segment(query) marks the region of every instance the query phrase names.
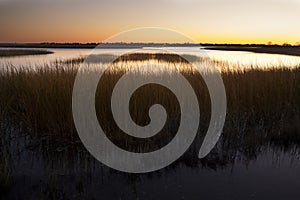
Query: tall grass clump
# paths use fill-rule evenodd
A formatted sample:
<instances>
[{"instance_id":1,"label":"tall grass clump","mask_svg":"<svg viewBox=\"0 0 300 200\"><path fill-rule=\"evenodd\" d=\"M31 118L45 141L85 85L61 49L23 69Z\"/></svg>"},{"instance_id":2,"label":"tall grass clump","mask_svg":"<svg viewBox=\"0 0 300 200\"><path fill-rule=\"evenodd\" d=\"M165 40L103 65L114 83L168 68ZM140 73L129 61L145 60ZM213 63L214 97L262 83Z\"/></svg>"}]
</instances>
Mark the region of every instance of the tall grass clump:
<instances>
[{"instance_id":1,"label":"tall grass clump","mask_svg":"<svg viewBox=\"0 0 300 200\"><path fill-rule=\"evenodd\" d=\"M226 91L228 111L223 134L224 141L223 145L232 148L248 148L247 151L257 145L270 144L279 145L300 144L299 122L300 88L300 68L276 68L260 69L254 66L246 70L228 70L232 68L224 63L214 62L221 70ZM72 62L57 62L34 69L26 68L10 68L0 72L0 105L7 108L4 118L14 125L22 126L34 138L65 143L80 143L72 118L72 90L77 71L82 58ZM199 100L203 127L200 131L204 132L210 117L210 100L206 86L200 74L194 71L189 64L183 60L179 60L176 56L166 55L136 55L132 57L123 57L119 59L105 72L98 85L96 96L96 109L100 125L105 129L109 136L115 143L124 148L131 142L138 145L146 145L143 141L125 136L115 136L115 132L122 133L116 126L111 114L110 103L111 93L118 79L128 71L134 63L150 61L164 63L182 73L191 84ZM141 126L149 123L148 108L155 103L162 103L170 117L162 132L167 132L167 136L163 136L164 140L169 141L175 134L179 124L180 115L178 102L171 91L156 85L148 85L135 92L131 99L130 106L130 112L134 121ZM167 78L173 75L167 71L160 71L154 68L153 71L135 72L140 75L147 76L159 76ZM153 138L153 144L160 146L165 144L162 139ZM203 62L204 60L196 60L194 62ZM164 60L160 61L162 56Z\"/></svg>"},{"instance_id":2,"label":"tall grass clump","mask_svg":"<svg viewBox=\"0 0 300 200\"><path fill-rule=\"evenodd\" d=\"M1 73L1 96L10 102L9 107L7 111L6 118L10 118L16 121L28 130L35 137L43 137L48 136L52 138L67 139L70 135L66 136L65 133L71 132L74 128L72 121L71 103L72 91L76 69L72 68L64 68L58 62L53 66L46 65L41 68L33 70L26 68L15 68L9 69Z\"/></svg>"}]
</instances>

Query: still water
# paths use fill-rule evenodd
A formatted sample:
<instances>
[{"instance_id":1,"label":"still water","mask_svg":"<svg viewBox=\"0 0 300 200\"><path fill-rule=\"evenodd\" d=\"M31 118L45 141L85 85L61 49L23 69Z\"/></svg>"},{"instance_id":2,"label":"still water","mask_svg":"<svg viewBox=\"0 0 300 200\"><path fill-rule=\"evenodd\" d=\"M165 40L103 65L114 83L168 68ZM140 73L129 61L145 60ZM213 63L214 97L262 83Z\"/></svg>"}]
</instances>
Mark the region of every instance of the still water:
<instances>
[{"instance_id":1,"label":"still water","mask_svg":"<svg viewBox=\"0 0 300 200\"><path fill-rule=\"evenodd\" d=\"M264 68L268 68L287 67L292 68L300 66L300 56L293 56L273 54L254 53L250 52L232 51L227 51L207 50L201 49L197 47L182 47L178 48L174 47L167 48L159 48L163 51L168 52L175 52L178 54L186 54L193 55L201 57L209 57L210 59L226 63L233 68L241 69L245 69L255 67ZM106 54L119 55L123 53L132 51L132 49L99 49L95 50L87 49L50 49L44 49L54 52L53 54L40 55L26 56L12 57L6 58L0 58L0 66L2 68L8 64L10 64L16 67L23 66L37 66L42 65L46 63L48 64L52 62L72 59L86 56L92 53L95 54ZM148 50L150 48L144 48Z\"/></svg>"},{"instance_id":2,"label":"still water","mask_svg":"<svg viewBox=\"0 0 300 200\"><path fill-rule=\"evenodd\" d=\"M111 169L98 162L83 150L75 153L69 152L67 147L59 147L50 151L43 149L43 145L35 143L28 138L11 134L5 142L10 153L10 168L13 184L4 197L14 199L21 197L27 199L52 199L53 196L57 199L221 199L288 199L295 200L299 199L300 169L299 154L291 150L285 151L277 148L265 147L253 159L237 154L233 161L227 162L229 158L211 160L212 165L202 164L195 156L194 160L176 162L170 166L159 171L146 174L126 174Z\"/></svg>"}]
</instances>

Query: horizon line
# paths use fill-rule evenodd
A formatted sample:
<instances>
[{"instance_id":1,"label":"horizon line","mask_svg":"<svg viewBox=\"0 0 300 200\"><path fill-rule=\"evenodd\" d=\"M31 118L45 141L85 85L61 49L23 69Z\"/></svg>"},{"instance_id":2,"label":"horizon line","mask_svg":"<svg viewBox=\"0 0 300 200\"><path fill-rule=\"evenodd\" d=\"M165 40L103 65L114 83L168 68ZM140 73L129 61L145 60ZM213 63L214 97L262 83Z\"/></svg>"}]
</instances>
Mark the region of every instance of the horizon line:
<instances>
[{"instance_id":1,"label":"horizon line","mask_svg":"<svg viewBox=\"0 0 300 200\"><path fill-rule=\"evenodd\" d=\"M298 43L291 44L286 42L281 44L268 42L269 43L200 43L180 42L176 42L172 43L166 42L88 42L84 43L80 42L0 42L0 46L5 45L98 45L102 44L113 45L205 45L203 46L210 45L228 45L249 46L249 45L256 46L300 46L300 44Z\"/></svg>"}]
</instances>

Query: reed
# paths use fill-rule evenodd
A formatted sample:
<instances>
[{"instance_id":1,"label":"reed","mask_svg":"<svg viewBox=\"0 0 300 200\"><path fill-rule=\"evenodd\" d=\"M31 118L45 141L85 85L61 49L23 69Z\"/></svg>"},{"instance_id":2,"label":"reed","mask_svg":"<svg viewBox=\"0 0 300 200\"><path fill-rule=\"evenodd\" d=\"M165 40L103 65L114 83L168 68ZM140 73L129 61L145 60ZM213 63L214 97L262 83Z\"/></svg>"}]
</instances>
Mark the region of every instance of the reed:
<instances>
[{"instance_id":1,"label":"reed","mask_svg":"<svg viewBox=\"0 0 300 200\"><path fill-rule=\"evenodd\" d=\"M250 144L254 143L267 144L282 144L287 145L300 143L299 123L300 89L300 68L269 68L264 70L254 67L248 70L227 70L231 67L223 63L215 62L221 70L223 79L227 94L228 112L224 129L224 137L229 139L224 142L224 146L240 146L245 143ZM40 139L46 138L54 142L73 144L80 143L74 124L72 116L72 91L75 77L81 61L79 57L78 62L56 62L51 65L46 65L36 69L20 68L11 68L0 72L0 105L8 110L4 116L6 120L13 119L18 121L32 137ZM130 106L131 115L137 124L144 125L150 122L147 114L149 106L158 101L165 107L170 117L163 130L168 133L164 139L168 141L173 137L178 127L180 114L177 100L166 88L149 85L136 92L132 98ZM120 132L115 123L109 110L112 89L119 78L130 69L132 59L127 60L123 57L116 62L105 74L99 83L96 96L96 108L99 121L114 142L125 148L131 142L140 145L146 145L142 141L137 141L133 138L126 138L114 135L113 132ZM188 79L197 95L200 105L202 124L206 128L210 115L210 105L209 94L201 76L197 73L185 62L169 55L171 59L167 57L163 60L165 64L175 68ZM151 76L161 76L166 79L172 75L167 71L153 70L156 72L134 72L138 75ZM149 60L158 60L164 55L143 55L138 58L136 54L134 62L145 62ZM151 142L158 147L166 144L162 140L156 139ZM205 133L205 128L199 131Z\"/></svg>"}]
</instances>

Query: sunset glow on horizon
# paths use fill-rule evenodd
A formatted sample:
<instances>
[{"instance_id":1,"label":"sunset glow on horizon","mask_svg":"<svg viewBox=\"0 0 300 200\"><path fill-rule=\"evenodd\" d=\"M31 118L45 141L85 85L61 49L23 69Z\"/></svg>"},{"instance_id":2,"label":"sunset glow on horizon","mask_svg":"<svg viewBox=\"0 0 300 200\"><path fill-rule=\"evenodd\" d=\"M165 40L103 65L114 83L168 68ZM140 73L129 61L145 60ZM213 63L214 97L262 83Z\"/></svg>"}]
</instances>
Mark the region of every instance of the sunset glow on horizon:
<instances>
[{"instance_id":1,"label":"sunset glow on horizon","mask_svg":"<svg viewBox=\"0 0 300 200\"><path fill-rule=\"evenodd\" d=\"M102 1L90 0L86 1L72 0L59 1L55 0L0 0L0 24L1 28L0 37L0 42L14 42L18 43L43 42L78 42L82 43L95 42L100 42L120 32L140 27L158 27L170 29L177 31L191 38L196 42L203 43L261 43L265 44L269 42L276 44L290 43L291 44L300 44L300 27L297 20L300 19L300 0L198 0L155 0L151 1L137 0L130 0L126 2L119 0ZM143 42L158 42L156 41L140 41Z\"/></svg>"}]
</instances>

